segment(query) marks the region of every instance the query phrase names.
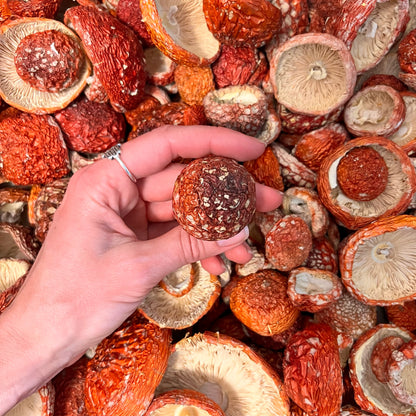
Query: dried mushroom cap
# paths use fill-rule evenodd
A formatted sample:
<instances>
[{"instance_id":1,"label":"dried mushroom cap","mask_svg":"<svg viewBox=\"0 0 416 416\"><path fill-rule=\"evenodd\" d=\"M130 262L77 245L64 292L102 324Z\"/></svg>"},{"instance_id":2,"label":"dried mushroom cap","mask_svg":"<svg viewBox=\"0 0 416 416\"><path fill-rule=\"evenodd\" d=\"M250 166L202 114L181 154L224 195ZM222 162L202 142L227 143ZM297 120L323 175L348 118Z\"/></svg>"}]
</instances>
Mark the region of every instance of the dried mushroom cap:
<instances>
[{"instance_id":1,"label":"dried mushroom cap","mask_svg":"<svg viewBox=\"0 0 416 416\"><path fill-rule=\"evenodd\" d=\"M416 272L414 268L416 248L416 217L408 215L400 215L377 220L350 235L341 250L339 259L342 280L347 289L358 299L370 305L385 305L402 303L416 298L416 289L414 283Z\"/></svg>"},{"instance_id":2,"label":"dried mushroom cap","mask_svg":"<svg viewBox=\"0 0 416 416\"><path fill-rule=\"evenodd\" d=\"M199 262L183 267L165 278L162 285L154 287L139 306L140 311L150 320L163 328L173 328L178 329L190 327L206 314L219 296L221 291L221 284L217 276L212 275L203 269Z\"/></svg>"},{"instance_id":3,"label":"dried mushroom cap","mask_svg":"<svg viewBox=\"0 0 416 416\"><path fill-rule=\"evenodd\" d=\"M377 85L373 86L369 86L357 92L349 101L345 107L344 112L344 121L348 130L353 134L357 136L375 135L388 137L397 131L404 120L406 112L405 104L399 92L387 85Z\"/></svg>"},{"instance_id":4,"label":"dried mushroom cap","mask_svg":"<svg viewBox=\"0 0 416 416\"><path fill-rule=\"evenodd\" d=\"M409 4L408 0L385 0L376 2L376 6L364 23L359 29L357 35L351 45L351 51L355 64L358 73L362 73L377 65L390 49L393 44L404 30L409 19Z\"/></svg>"},{"instance_id":5,"label":"dried mushroom cap","mask_svg":"<svg viewBox=\"0 0 416 416\"><path fill-rule=\"evenodd\" d=\"M268 105L266 96L262 89L253 85L246 84L226 87L209 92L205 97L203 101L205 114L209 122L214 125L230 128L252 136L256 136L262 131L268 115Z\"/></svg>"},{"instance_id":6,"label":"dried mushroom cap","mask_svg":"<svg viewBox=\"0 0 416 416\"><path fill-rule=\"evenodd\" d=\"M97 414L106 415L125 414L132 415L144 413L154 396L155 389L159 384L166 368L171 346L171 330L163 329L151 323L137 312L129 317L119 328L101 342L97 347L93 358L88 362L85 383L85 403L88 414Z\"/></svg>"},{"instance_id":7,"label":"dried mushroom cap","mask_svg":"<svg viewBox=\"0 0 416 416\"><path fill-rule=\"evenodd\" d=\"M90 63L85 56L80 65L77 79L68 87L56 92L41 91L33 87L19 76L15 64L15 55L21 40L27 36L41 32L53 30L64 34L71 38L82 49L79 39L69 28L59 21L43 18L23 18L14 21L2 27L2 35L0 39L0 57L2 64L0 68L0 96L10 105L24 111L39 114L52 113L65 107L79 95L84 88L91 71Z\"/></svg>"},{"instance_id":8,"label":"dried mushroom cap","mask_svg":"<svg viewBox=\"0 0 416 416\"><path fill-rule=\"evenodd\" d=\"M230 308L233 313L242 323L253 331L261 335L269 336L281 333L291 327L295 322L299 316L300 312L291 302L287 294L287 277L271 269L267 269L239 278L230 295Z\"/></svg>"},{"instance_id":9,"label":"dried mushroom cap","mask_svg":"<svg viewBox=\"0 0 416 416\"><path fill-rule=\"evenodd\" d=\"M203 11L203 0L142 0L140 3L143 19L146 25L148 31L155 45L174 62L182 64L207 66L214 61L218 57L220 50L220 44L209 30L205 18Z\"/></svg>"},{"instance_id":10,"label":"dried mushroom cap","mask_svg":"<svg viewBox=\"0 0 416 416\"><path fill-rule=\"evenodd\" d=\"M5 223L0 223L0 258L7 258L22 259L30 261L34 261L39 250L40 246L33 234L32 228L21 225Z\"/></svg>"},{"instance_id":11,"label":"dried mushroom cap","mask_svg":"<svg viewBox=\"0 0 416 416\"><path fill-rule=\"evenodd\" d=\"M53 384L49 382L38 390L22 400L4 415L6 416L54 416L54 389Z\"/></svg>"},{"instance_id":12,"label":"dried mushroom cap","mask_svg":"<svg viewBox=\"0 0 416 416\"><path fill-rule=\"evenodd\" d=\"M227 416L250 416L255 415L270 416L274 415L289 416L289 400L284 390L282 382L275 371L259 356L245 344L225 335L208 333L199 334L183 339L174 345L168 362L168 366L161 382L156 390L156 395L174 389L189 389L198 391L206 395L220 406Z\"/></svg>"},{"instance_id":13,"label":"dried mushroom cap","mask_svg":"<svg viewBox=\"0 0 416 416\"><path fill-rule=\"evenodd\" d=\"M350 229L356 229L364 226L379 218L399 214L406 210L416 189L416 175L415 170L409 158L402 149L390 140L380 136L370 136L351 140L338 148L321 163L317 189L322 202L339 223ZM349 197L343 193L337 178L337 168L341 160L348 152L357 147L369 147L377 151L384 160L387 168L387 182L383 191L376 198L369 200L357 200ZM370 183L366 182L357 187L357 192L361 186L366 187L379 186L378 182ZM351 171L351 176L355 173Z\"/></svg>"},{"instance_id":14,"label":"dried mushroom cap","mask_svg":"<svg viewBox=\"0 0 416 416\"><path fill-rule=\"evenodd\" d=\"M342 295L342 284L337 275L329 271L323 270L313 269L305 267L300 267L290 272L288 278L288 286L287 293L294 306L300 310L307 311L313 313L325 308L336 301Z\"/></svg>"},{"instance_id":15,"label":"dried mushroom cap","mask_svg":"<svg viewBox=\"0 0 416 416\"><path fill-rule=\"evenodd\" d=\"M356 81L356 72L352 57L345 44L334 36L320 33L307 33L294 36L276 49L270 63L270 80L272 84L276 100L293 112L314 116L327 114L346 103L353 93Z\"/></svg>"},{"instance_id":16,"label":"dried mushroom cap","mask_svg":"<svg viewBox=\"0 0 416 416\"><path fill-rule=\"evenodd\" d=\"M174 415L178 416L182 415L203 416L225 416L225 414L222 410L221 407L207 396L197 391L186 389L180 390L172 390L160 395L153 400L146 412L144 416L163 416Z\"/></svg>"},{"instance_id":17,"label":"dried mushroom cap","mask_svg":"<svg viewBox=\"0 0 416 416\"><path fill-rule=\"evenodd\" d=\"M416 150L416 93L408 91L401 93L402 98L405 104L406 112L403 122L397 131L388 138L394 142L401 147L402 147L405 152L413 154Z\"/></svg>"},{"instance_id":18,"label":"dried mushroom cap","mask_svg":"<svg viewBox=\"0 0 416 416\"><path fill-rule=\"evenodd\" d=\"M25 274L26 274L30 267L31 263L24 259L4 258L0 258L0 292L1 292L7 289L17 282L17 280Z\"/></svg>"},{"instance_id":19,"label":"dried mushroom cap","mask_svg":"<svg viewBox=\"0 0 416 416\"><path fill-rule=\"evenodd\" d=\"M416 413L416 407L407 405L397 400L391 391L387 383L382 383L378 381L371 368L371 355L374 348L378 342L387 337L392 336L400 336L406 343L415 337L412 333L394 325L388 324L380 324L366 332L356 341L351 350L350 357L350 376L354 392L354 396L357 403L362 409L376 415L381 416L393 415L398 416L414 416Z\"/></svg>"},{"instance_id":20,"label":"dried mushroom cap","mask_svg":"<svg viewBox=\"0 0 416 416\"><path fill-rule=\"evenodd\" d=\"M144 48L145 66L145 70L147 75L148 81L151 84L164 86L174 81L174 72L176 65L170 58L163 53L158 48L154 47L150 47L145 49Z\"/></svg>"}]
</instances>

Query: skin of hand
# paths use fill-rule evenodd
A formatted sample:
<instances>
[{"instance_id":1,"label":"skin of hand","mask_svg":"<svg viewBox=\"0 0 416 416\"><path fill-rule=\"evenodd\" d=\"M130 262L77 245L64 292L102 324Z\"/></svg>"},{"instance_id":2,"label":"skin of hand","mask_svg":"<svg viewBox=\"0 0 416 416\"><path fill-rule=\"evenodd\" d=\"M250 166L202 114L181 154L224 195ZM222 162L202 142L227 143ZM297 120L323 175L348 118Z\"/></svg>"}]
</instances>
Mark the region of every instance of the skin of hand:
<instances>
[{"instance_id":1,"label":"skin of hand","mask_svg":"<svg viewBox=\"0 0 416 416\"><path fill-rule=\"evenodd\" d=\"M176 158L196 158L211 154L223 155L242 161L253 159L261 155L265 146L255 139L228 129L206 126L166 126L152 131L136 139L123 144L121 158L138 180L136 184L131 181L116 160L103 159L73 174L63 200L55 215L47 236L23 286L12 304L0 317L0 331L2 338L0 345L0 414L48 381L63 368L76 360L90 347L96 345L118 327L136 308L149 291L166 275L183 265L202 259L202 265L213 274L220 274L224 268L218 254L224 253L231 260L242 264L252 257L245 242L248 235L247 228L229 240L216 242L199 240L186 233L173 219L171 200L173 184L183 165L172 163ZM271 188L256 184L257 211L269 211L279 206L282 199L281 193Z\"/></svg>"}]
</instances>

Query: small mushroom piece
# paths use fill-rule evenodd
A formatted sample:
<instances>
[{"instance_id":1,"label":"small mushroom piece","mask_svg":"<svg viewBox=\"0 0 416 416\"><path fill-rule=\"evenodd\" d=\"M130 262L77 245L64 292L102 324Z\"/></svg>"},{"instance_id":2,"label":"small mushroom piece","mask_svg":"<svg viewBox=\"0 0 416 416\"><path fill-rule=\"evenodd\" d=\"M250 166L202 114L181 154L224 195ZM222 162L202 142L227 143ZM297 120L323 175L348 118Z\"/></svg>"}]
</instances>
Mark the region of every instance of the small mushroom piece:
<instances>
[{"instance_id":1,"label":"small mushroom piece","mask_svg":"<svg viewBox=\"0 0 416 416\"><path fill-rule=\"evenodd\" d=\"M126 123L125 119L123 115L115 111L109 103L100 103L89 100L84 96L81 96L64 109L53 114L63 132L65 141L69 149L85 153L98 153L103 152L116 144L121 142L125 139Z\"/></svg>"},{"instance_id":2,"label":"small mushroom piece","mask_svg":"<svg viewBox=\"0 0 416 416\"><path fill-rule=\"evenodd\" d=\"M375 415L380 416L394 415L397 416L414 416L416 413L416 407L398 401L393 394L387 383L380 382L372 371L371 360L371 354L378 343L387 337L401 337L406 343L415 338L414 335L410 332L402 328L389 324L378 324L378 325L361 335L354 344L351 350L349 364L351 381L354 391L354 396L357 403L361 409Z\"/></svg>"},{"instance_id":3,"label":"small mushroom piece","mask_svg":"<svg viewBox=\"0 0 416 416\"><path fill-rule=\"evenodd\" d=\"M230 308L234 315L247 327L258 334L265 336L270 336L281 333L291 327L299 316L300 312L291 302L287 294L287 278L275 270L269 269L267 270L261 270L255 273L239 278L235 287L232 289L230 297Z\"/></svg>"},{"instance_id":4,"label":"small mushroom piece","mask_svg":"<svg viewBox=\"0 0 416 416\"><path fill-rule=\"evenodd\" d=\"M363 333L372 328L377 324L377 311L375 306L365 304L354 297L344 288L339 299L324 309L315 313L314 316L314 321L325 323L334 328L337 332L351 336L354 340L361 336Z\"/></svg>"},{"instance_id":5,"label":"small mushroom piece","mask_svg":"<svg viewBox=\"0 0 416 416\"><path fill-rule=\"evenodd\" d=\"M402 345L397 349L393 351L388 361L388 385L394 396L402 403L415 407L416 405L416 389L415 385L416 375L416 340L413 339Z\"/></svg>"},{"instance_id":6,"label":"small mushroom piece","mask_svg":"<svg viewBox=\"0 0 416 416\"><path fill-rule=\"evenodd\" d=\"M203 269L199 262L186 265L165 277L158 286L154 287L140 304L139 309L145 317L162 328L168 328L181 329L190 327L203 317L211 308L220 295L221 289L221 285L218 277L209 273Z\"/></svg>"},{"instance_id":7,"label":"small mushroom piece","mask_svg":"<svg viewBox=\"0 0 416 416\"><path fill-rule=\"evenodd\" d=\"M405 117L401 125L398 130L389 137L389 139L399 145L407 154L412 155L416 152L416 93L409 91L405 91L400 93L401 96L405 105Z\"/></svg>"},{"instance_id":8,"label":"small mushroom piece","mask_svg":"<svg viewBox=\"0 0 416 416\"><path fill-rule=\"evenodd\" d=\"M219 405L204 394L194 390L184 389L180 390L172 390L162 394L155 398L153 400L146 412L143 416L186 415L217 416L225 416L225 414Z\"/></svg>"},{"instance_id":9,"label":"small mushroom piece","mask_svg":"<svg viewBox=\"0 0 416 416\"><path fill-rule=\"evenodd\" d=\"M401 148L390 140L380 136L370 136L353 139L338 148L321 163L317 188L321 201L336 219L338 223L349 229L357 229L366 225L377 219L403 213L410 203L416 188L416 177L415 170L409 158Z\"/></svg>"},{"instance_id":10,"label":"small mushroom piece","mask_svg":"<svg viewBox=\"0 0 416 416\"><path fill-rule=\"evenodd\" d=\"M2 163L2 174L15 185L22 185L43 184L65 176L69 173L69 160L68 151L64 141L61 129L51 115L38 115L20 111L14 108L10 107L0 114L0 159Z\"/></svg>"},{"instance_id":11,"label":"small mushroom piece","mask_svg":"<svg viewBox=\"0 0 416 416\"><path fill-rule=\"evenodd\" d=\"M265 0L256 0L258 1L246 0L231 1L225 0L203 0L203 9L206 21L209 29L217 40L222 44L237 46L244 46L259 47L264 46L266 42L271 40L278 32L280 28L281 12L279 7L275 7L271 1Z\"/></svg>"},{"instance_id":12,"label":"small mushroom piece","mask_svg":"<svg viewBox=\"0 0 416 416\"><path fill-rule=\"evenodd\" d=\"M31 266L31 262L25 259L5 258L0 258L0 292L4 291L16 283L18 279L27 273Z\"/></svg>"},{"instance_id":13,"label":"small mushroom piece","mask_svg":"<svg viewBox=\"0 0 416 416\"><path fill-rule=\"evenodd\" d=\"M255 137L262 131L268 115L268 102L265 93L258 87L246 84L227 87L215 90L207 93L203 101L204 109L207 119L212 125L226 127L243 133Z\"/></svg>"},{"instance_id":14,"label":"small mushroom piece","mask_svg":"<svg viewBox=\"0 0 416 416\"><path fill-rule=\"evenodd\" d=\"M329 214L325 207L320 200L317 192L305 187L294 187L289 188L285 191L281 209L284 215L295 215L300 217L307 223L311 230L313 238L322 238L326 234L329 224Z\"/></svg>"},{"instance_id":15,"label":"small mushroom piece","mask_svg":"<svg viewBox=\"0 0 416 416\"><path fill-rule=\"evenodd\" d=\"M171 330L163 329L149 322L136 311L115 331L101 342L97 347L94 356L88 361L84 387L85 391L85 406L88 414L123 414L131 416L144 413L152 400L156 388L159 384L166 368L171 346Z\"/></svg>"},{"instance_id":16,"label":"small mushroom piece","mask_svg":"<svg viewBox=\"0 0 416 416\"><path fill-rule=\"evenodd\" d=\"M6 258L21 259L33 262L35 259L40 248L39 242L37 240L34 235L33 229L30 227L17 224L4 223L0 223L0 259Z\"/></svg>"},{"instance_id":17,"label":"small mushroom piece","mask_svg":"<svg viewBox=\"0 0 416 416\"><path fill-rule=\"evenodd\" d=\"M314 313L327 307L341 296L342 292L342 284L337 275L329 271L312 269L305 267L300 267L290 271L288 278L288 284L287 293L294 306L299 310Z\"/></svg>"},{"instance_id":18,"label":"small mushroom piece","mask_svg":"<svg viewBox=\"0 0 416 416\"><path fill-rule=\"evenodd\" d=\"M270 80L272 84L276 100L293 112L314 116L327 114L345 104L353 94L356 81L356 72L352 56L344 43L334 36L322 33L305 33L293 37L278 47L274 53L270 65Z\"/></svg>"},{"instance_id":19,"label":"small mushroom piece","mask_svg":"<svg viewBox=\"0 0 416 416\"><path fill-rule=\"evenodd\" d=\"M77 36L69 28L59 21L45 18L32 18L28 17L15 20L2 26L1 30L2 34L0 41L0 58L2 62L0 70L0 95L8 104L23 111L39 114L52 113L65 107L79 95L84 88L91 71L90 63ZM38 47L41 52L36 52Z\"/></svg>"},{"instance_id":20,"label":"small mushroom piece","mask_svg":"<svg viewBox=\"0 0 416 416\"><path fill-rule=\"evenodd\" d=\"M414 285L415 272L412 261L416 247L416 217L408 215L399 215L385 218L377 220L348 236L346 241L341 250L339 258L341 277L346 288L359 300L370 305L378 305L383 306L405 302L416 298L416 289Z\"/></svg>"},{"instance_id":21,"label":"small mushroom piece","mask_svg":"<svg viewBox=\"0 0 416 416\"><path fill-rule=\"evenodd\" d=\"M289 416L289 401L281 380L277 374L268 363L245 344L225 335L206 332L203 334L199 333L185 338L174 344L169 359L167 368L161 382L156 390L156 395L175 389L189 389L198 391L206 395L220 406L227 416L237 415L244 416L260 415L267 416L277 415L284 416Z\"/></svg>"},{"instance_id":22,"label":"small mushroom piece","mask_svg":"<svg viewBox=\"0 0 416 416\"><path fill-rule=\"evenodd\" d=\"M384 85L377 85L364 88L357 92L348 102L344 110L344 122L349 132L356 136L371 136L375 135L389 137L399 129L405 118L406 112L406 107L403 99L400 93L391 87Z\"/></svg>"},{"instance_id":23,"label":"small mushroom piece","mask_svg":"<svg viewBox=\"0 0 416 416\"><path fill-rule=\"evenodd\" d=\"M203 0L176 0L172 2L171 0L141 0L140 3L143 19L151 38L155 45L167 56L175 62L179 64L186 64L190 66L207 66L216 60L220 52L220 43L213 35L208 28L203 10Z\"/></svg>"},{"instance_id":24,"label":"small mushroom piece","mask_svg":"<svg viewBox=\"0 0 416 416\"><path fill-rule=\"evenodd\" d=\"M357 35L354 39L351 45L351 51L357 71L360 74L376 66L388 52L396 41L404 31L409 20L409 0L384 0L382 1L377 1L374 9L359 29Z\"/></svg>"},{"instance_id":25,"label":"small mushroom piece","mask_svg":"<svg viewBox=\"0 0 416 416\"><path fill-rule=\"evenodd\" d=\"M80 38L87 54L93 66L94 76L98 78L109 98L111 104L116 111L123 112L135 108L143 97L146 78L144 67L144 56L142 46L134 31L109 13L93 7L81 6L70 7L65 13L64 20L66 25L73 28Z\"/></svg>"},{"instance_id":26,"label":"small mushroom piece","mask_svg":"<svg viewBox=\"0 0 416 416\"><path fill-rule=\"evenodd\" d=\"M0 222L9 222L13 223L18 222L24 223L24 213L28 203L29 198L30 190L20 187L8 186L0 189Z\"/></svg>"},{"instance_id":27,"label":"small mushroom piece","mask_svg":"<svg viewBox=\"0 0 416 416\"><path fill-rule=\"evenodd\" d=\"M6 413L5 416L18 416L22 415L45 416L54 416L54 405L55 391L52 383L48 382L38 390L16 404L13 408Z\"/></svg>"}]
</instances>

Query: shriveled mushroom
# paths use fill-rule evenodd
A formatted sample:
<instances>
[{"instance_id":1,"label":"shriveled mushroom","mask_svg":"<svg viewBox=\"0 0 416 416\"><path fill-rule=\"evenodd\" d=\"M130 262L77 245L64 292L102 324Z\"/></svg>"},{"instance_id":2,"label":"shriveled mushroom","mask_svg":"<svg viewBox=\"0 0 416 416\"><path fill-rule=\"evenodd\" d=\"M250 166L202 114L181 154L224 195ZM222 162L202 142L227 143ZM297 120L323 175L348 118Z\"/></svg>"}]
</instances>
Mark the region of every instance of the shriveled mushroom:
<instances>
[{"instance_id":1,"label":"shriveled mushroom","mask_svg":"<svg viewBox=\"0 0 416 416\"><path fill-rule=\"evenodd\" d=\"M294 36L277 48L270 63L270 80L272 84L276 100L293 112L314 116L327 114L346 103L353 93L356 81L356 71L352 57L345 44L335 36L321 33L307 33Z\"/></svg>"},{"instance_id":2,"label":"shriveled mushroom","mask_svg":"<svg viewBox=\"0 0 416 416\"><path fill-rule=\"evenodd\" d=\"M17 224L4 223L0 223L0 258L10 258L27 260L31 262L35 260L40 247L39 243L34 236L33 229L29 227Z\"/></svg>"},{"instance_id":3,"label":"shriveled mushroom","mask_svg":"<svg viewBox=\"0 0 416 416\"><path fill-rule=\"evenodd\" d=\"M388 137L395 133L400 127L404 120L406 112L405 104L402 97L399 92L389 86L383 85L377 85L364 88L357 92L348 102L344 110L344 121L347 128L350 132L356 136L367 136L375 135Z\"/></svg>"},{"instance_id":4,"label":"shriveled mushroom","mask_svg":"<svg viewBox=\"0 0 416 416\"><path fill-rule=\"evenodd\" d=\"M217 58L220 51L220 44L209 30L206 21L203 11L203 0L142 0L140 2L143 20L154 43L161 51L174 61L181 64L208 66Z\"/></svg>"},{"instance_id":5,"label":"shriveled mushroom","mask_svg":"<svg viewBox=\"0 0 416 416\"><path fill-rule=\"evenodd\" d=\"M94 76L98 78L109 98L111 104L117 111L122 112L135 108L143 97L146 78L144 67L144 56L142 46L134 31L109 13L93 7L81 6L74 6L65 12L64 21L68 26L74 29L80 38L87 54L93 66Z\"/></svg>"},{"instance_id":6,"label":"shriveled mushroom","mask_svg":"<svg viewBox=\"0 0 416 416\"><path fill-rule=\"evenodd\" d=\"M153 400L146 412L144 416L154 416L175 415L216 416L225 416L225 414L219 405L204 394L194 390L184 389L180 390L172 390L160 395Z\"/></svg>"},{"instance_id":7,"label":"shriveled mushroom","mask_svg":"<svg viewBox=\"0 0 416 416\"><path fill-rule=\"evenodd\" d=\"M384 338L393 336L402 338L406 343L415 337L412 333L394 325L386 324L379 324L362 335L361 335L352 347L350 355L350 376L352 385L354 389L354 396L357 403L362 409L378 416L395 415L400 416L416 414L416 407L401 402L396 399L389 387L387 383L380 382L372 370L370 357L375 346Z\"/></svg>"},{"instance_id":8,"label":"shriveled mushroom","mask_svg":"<svg viewBox=\"0 0 416 416\"><path fill-rule=\"evenodd\" d=\"M27 112L40 114L51 113L65 107L79 95L84 88L91 71L90 63L77 36L64 24L56 20L41 18L21 18L2 26L2 35L0 41L0 58L2 62L0 70L0 96L10 105Z\"/></svg>"},{"instance_id":9,"label":"shriveled mushroom","mask_svg":"<svg viewBox=\"0 0 416 416\"><path fill-rule=\"evenodd\" d=\"M159 286L154 287L139 306L142 313L150 320L163 328L173 328L178 329L190 327L194 324L204 315L208 312L220 294L221 290L221 284L217 276L211 274L204 270L199 262L180 267L182 268L166 276L162 281Z\"/></svg>"},{"instance_id":10,"label":"shriveled mushroom","mask_svg":"<svg viewBox=\"0 0 416 416\"><path fill-rule=\"evenodd\" d=\"M390 140L380 136L368 136L354 139L337 148L334 152L325 159L321 165L317 187L321 201L340 224L350 229L355 229L365 226L376 219L402 213L407 209L416 188L416 177L415 170L409 158L401 148Z\"/></svg>"},{"instance_id":11,"label":"shriveled mushroom","mask_svg":"<svg viewBox=\"0 0 416 416\"><path fill-rule=\"evenodd\" d=\"M408 300L416 299L416 290L414 286L415 271L413 265L416 246L416 217L408 215L398 215L377 220L350 235L341 250L339 259L341 276L346 287L356 298L370 305L381 305L398 304Z\"/></svg>"},{"instance_id":12,"label":"shriveled mushroom","mask_svg":"<svg viewBox=\"0 0 416 416\"><path fill-rule=\"evenodd\" d=\"M266 362L245 344L225 335L208 333L207 332L182 339L174 345L168 362L168 366L161 382L156 390L156 395L174 389L193 389L205 394L219 405L227 416L248 416L257 415L270 416L274 415L289 416L289 401L280 378Z\"/></svg>"}]
</instances>

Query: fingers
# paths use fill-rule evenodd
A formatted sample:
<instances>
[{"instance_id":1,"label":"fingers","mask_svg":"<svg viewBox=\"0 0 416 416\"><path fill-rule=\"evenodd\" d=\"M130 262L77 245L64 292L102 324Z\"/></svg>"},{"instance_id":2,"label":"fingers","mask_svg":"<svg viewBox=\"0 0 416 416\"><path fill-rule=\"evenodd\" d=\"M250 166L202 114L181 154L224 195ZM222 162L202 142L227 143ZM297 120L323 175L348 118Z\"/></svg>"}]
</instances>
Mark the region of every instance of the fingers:
<instances>
[{"instance_id":1,"label":"fingers","mask_svg":"<svg viewBox=\"0 0 416 416\"><path fill-rule=\"evenodd\" d=\"M279 207L283 200L283 193L275 189L262 184L256 183L256 210L262 212L266 212L271 211Z\"/></svg>"},{"instance_id":2,"label":"fingers","mask_svg":"<svg viewBox=\"0 0 416 416\"><path fill-rule=\"evenodd\" d=\"M142 178L159 171L164 168L173 160L178 157L191 158L201 157L210 154L216 154L234 158L241 161L253 159L261 155L264 150L264 144L256 139L226 128L207 126L164 126L145 134L134 140L123 143L121 157L124 162L136 178Z\"/></svg>"}]
</instances>

